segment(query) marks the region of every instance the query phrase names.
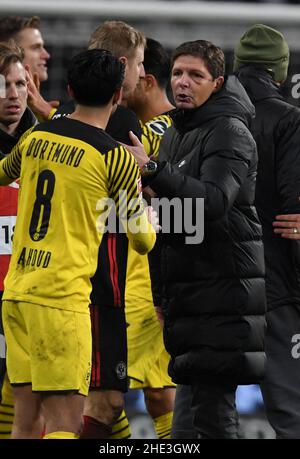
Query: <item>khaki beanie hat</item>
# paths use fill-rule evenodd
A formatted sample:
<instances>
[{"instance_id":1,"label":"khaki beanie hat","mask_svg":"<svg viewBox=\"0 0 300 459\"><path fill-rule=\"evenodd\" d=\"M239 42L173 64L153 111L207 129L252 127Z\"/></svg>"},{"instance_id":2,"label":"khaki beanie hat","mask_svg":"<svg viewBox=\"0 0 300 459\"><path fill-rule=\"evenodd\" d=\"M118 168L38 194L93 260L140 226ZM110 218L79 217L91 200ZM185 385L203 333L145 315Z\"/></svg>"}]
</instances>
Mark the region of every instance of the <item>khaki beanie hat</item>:
<instances>
[{"instance_id":1,"label":"khaki beanie hat","mask_svg":"<svg viewBox=\"0 0 300 459\"><path fill-rule=\"evenodd\" d=\"M278 31L268 26L261 24L256 24L247 30L236 46L234 54L234 66L233 71L235 72L241 67L248 64L257 64L272 72L275 82L283 81L286 79L288 71L289 57L289 47L283 35Z\"/></svg>"}]
</instances>

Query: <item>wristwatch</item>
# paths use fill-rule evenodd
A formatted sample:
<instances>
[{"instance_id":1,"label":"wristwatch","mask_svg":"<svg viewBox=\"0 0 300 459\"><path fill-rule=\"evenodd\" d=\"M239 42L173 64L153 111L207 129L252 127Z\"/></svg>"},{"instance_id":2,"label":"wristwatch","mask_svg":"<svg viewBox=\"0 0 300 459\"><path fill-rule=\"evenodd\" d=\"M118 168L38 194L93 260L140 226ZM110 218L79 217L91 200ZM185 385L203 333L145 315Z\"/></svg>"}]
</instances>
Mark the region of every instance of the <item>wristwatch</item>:
<instances>
[{"instance_id":1,"label":"wristwatch","mask_svg":"<svg viewBox=\"0 0 300 459\"><path fill-rule=\"evenodd\" d=\"M153 160L149 160L141 169L141 173L142 177L147 177L153 175L157 170L158 166L157 162Z\"/></svg>"}]
</instances>

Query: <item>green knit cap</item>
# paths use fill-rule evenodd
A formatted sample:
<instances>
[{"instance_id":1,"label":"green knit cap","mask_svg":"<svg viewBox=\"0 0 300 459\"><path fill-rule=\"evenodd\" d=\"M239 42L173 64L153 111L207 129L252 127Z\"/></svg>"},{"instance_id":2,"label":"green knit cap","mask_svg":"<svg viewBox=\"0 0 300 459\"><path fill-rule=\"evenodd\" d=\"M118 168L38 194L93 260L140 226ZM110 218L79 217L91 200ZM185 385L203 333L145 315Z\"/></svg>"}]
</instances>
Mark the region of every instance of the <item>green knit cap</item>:
<instances>
[{"instance_id":1,"label":"green knit cap","mask_svg":"<svg viewBox=\"0 0 300 459\"><path fill-rule=\"evenodd\" d=\"M249 64L257 64L263 67L267 70L273 72L274 81L278 82L286 79L288 70L289 60L289 49L288 44L280 32L268 26L261 24L256 24L246 31L236 46L234 56L234 65L233 72L237 71L241 66Z\"/></svg>"}]
</instances>

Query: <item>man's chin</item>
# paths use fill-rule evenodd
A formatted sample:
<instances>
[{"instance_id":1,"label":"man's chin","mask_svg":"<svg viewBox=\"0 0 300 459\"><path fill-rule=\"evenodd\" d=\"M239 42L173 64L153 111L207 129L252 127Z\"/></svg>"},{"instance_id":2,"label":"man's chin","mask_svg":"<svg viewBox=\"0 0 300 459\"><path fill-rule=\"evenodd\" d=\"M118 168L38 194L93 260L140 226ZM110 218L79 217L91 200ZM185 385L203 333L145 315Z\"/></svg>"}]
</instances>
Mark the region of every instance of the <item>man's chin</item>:
<instances>
[{"instance_id":1,"label":"man's chin","mask_svg":"<svg viewBox=\"0 0 300 459\"><path fill-rule=\"evenodd\" d=\"M39 73L39 81L42 82L46 81L48 78L48 72L45 70L41 71Z\"/></svg>"},{"instance_id":2,"label":"man's chin","mask_svg":"<svg viewBox=\"0 0 300 459\"><path fill-rule=\"evenodd\" d=\"M176 102L176 106L178 109L187 110L195 108L193 104L192 103L182 102Z\"/></svg>"},{"instance_id":3,"label":"man's chin","mask_svg":"<svg viewBox=\"0 0 300 459\"><path fill-rule=\"evenodd\" d=\"M22 111L19 112L15 114L7 114L6 118L4 122L4 124L8 125L13 123L19 120L22 116L24 112L20 112Z\"/></svg>"},{"instance_id":4,"label":"man's chin","mask_svg":"<svg viewBox=\"0 0 300 459\"><path fill-rule=\"evenodd\" d=\"M12 125L19 122L21 119L23 115L23 112L22 115L20 114L11 115L5 116L4 120L3 118L2 120L0 116L0 123L1 123L8 128Z\"/></svg>"}]
</instances>

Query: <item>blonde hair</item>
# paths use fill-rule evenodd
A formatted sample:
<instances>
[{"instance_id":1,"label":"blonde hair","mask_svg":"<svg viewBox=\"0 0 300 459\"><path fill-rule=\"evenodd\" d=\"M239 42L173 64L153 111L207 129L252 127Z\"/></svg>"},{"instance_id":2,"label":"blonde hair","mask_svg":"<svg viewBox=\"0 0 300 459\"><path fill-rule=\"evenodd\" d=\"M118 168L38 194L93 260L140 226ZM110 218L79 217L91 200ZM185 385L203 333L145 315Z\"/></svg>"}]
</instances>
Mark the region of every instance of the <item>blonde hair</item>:
<instances>
[{"instance_id":1,"label":"blonde hair","mask_svg":"<svg viewBox=\"0 0 300 459\"><path fill-rule=\"evenodd\" d=\"M9 67L12 63L18 62L22 63L23 62L24 54L22 48L21 48L16 44L14 40L9 40L8 42L4 43L0 43L0 74L1 74L5 75Z\"/></svg>"},{"instance_id":2,"label":"blonde hair","mask_svg":"<svg viewBox=\"0 0 300 459\"><path fill-rule=\"evenodd\" d=\"M94 49L101 48L110 51L117 58L124 56L128 58L132 57L138 47L146 47L146 40L143 34L128 24L122 21L106 21L93 32L90 38L88 49Z\"/></svg>"}]
</instances>

